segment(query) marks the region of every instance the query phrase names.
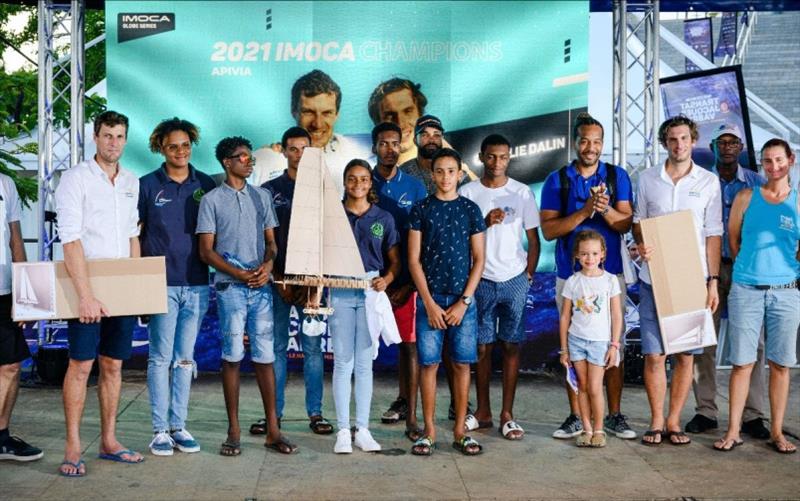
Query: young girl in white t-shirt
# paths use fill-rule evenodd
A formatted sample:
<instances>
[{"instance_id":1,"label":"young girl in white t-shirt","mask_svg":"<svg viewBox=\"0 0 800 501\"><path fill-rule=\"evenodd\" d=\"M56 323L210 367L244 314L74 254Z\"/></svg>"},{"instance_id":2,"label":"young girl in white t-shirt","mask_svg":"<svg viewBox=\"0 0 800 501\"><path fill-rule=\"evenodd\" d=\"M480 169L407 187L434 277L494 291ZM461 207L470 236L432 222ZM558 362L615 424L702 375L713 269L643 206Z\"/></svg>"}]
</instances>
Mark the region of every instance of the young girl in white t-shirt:
<instances>
[{"instance_id":1,"label":"young girl in white t-shirt","mask_svg":"<svg viewBox=\"0 0 800 501\"><path fill-rule=\"evenodd\" d=\"M562 292L563 302L560 318L560 362L568 369L574 367L578 382L578 402L584 431L577 437L576 445L580 447L605 447L606 435L603 429L603 418L605 414L605 404L603 392L604 371L608 368L618 365L622 324L621 291L617 277L601 268L607 255L604 237L594 230L580 231L575 237L573 255L576 262L580 264L580 270L567 279Z\"/></svg>"}]
</instances>

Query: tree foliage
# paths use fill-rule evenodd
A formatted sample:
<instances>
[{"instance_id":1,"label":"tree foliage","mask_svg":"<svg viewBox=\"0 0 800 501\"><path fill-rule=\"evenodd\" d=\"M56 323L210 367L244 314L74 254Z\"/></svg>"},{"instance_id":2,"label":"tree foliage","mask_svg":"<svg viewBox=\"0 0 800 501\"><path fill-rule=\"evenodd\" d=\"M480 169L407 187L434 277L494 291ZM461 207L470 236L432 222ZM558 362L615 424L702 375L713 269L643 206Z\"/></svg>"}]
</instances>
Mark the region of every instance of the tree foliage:
<instances>
[{"instance_id":1,"label":"tree foliage","mask_svg":"<svg viewBox=\"0 0 800 501\"><path fill-rule=\"evenodd\" d=\"M12 72L8 72L5 63L0 59L0 131L0 138L14 141L12 147L0 147L0 172L10 175L14 179L24 205L36 201L38 193L35 179L22 177L18 171L23 167L17 156L21 154L37 154L37 144L26 140L36 126L38 118L38 71L37 67L38 13L36 6L0 4L0 48L22 52L33 47L33 52L28 63ZM105 43L100 43L85 51L85 89L90 89L105 77ZM88 10L85 14L85 42L89 42L105 32L104 11ZM95 95L85 97L84 116L88 122L105 109L105 99ZM53 111L56 127L69 127L69 106L63 99L55 102ZM69 76L64 75L54 78L53 85L54 96L64 91L69 95ZM61 41L67 34L57 34L54 43L58 55L67 55L70 45ZM20 29L12 30L10 24L13 17L26 14L26 21Z\"/></svg>"}]
</instances>

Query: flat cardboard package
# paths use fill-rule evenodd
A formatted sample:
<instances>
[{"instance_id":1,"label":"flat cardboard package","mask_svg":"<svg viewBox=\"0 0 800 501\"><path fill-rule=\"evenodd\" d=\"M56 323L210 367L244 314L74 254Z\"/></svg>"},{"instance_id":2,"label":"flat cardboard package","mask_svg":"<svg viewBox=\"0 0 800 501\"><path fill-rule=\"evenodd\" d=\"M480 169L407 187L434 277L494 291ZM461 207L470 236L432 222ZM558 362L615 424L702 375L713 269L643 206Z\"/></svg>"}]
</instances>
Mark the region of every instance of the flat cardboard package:
<instances>
[{"instance_id":1,"label":"flat cardboard package","mask_svg":"<svg viewBox=\"0 0 800 501\"><path fill-rule=\"evenodd\" d=\"M648 263L662 338L666 354L679 353L717 344L712 313L706 308L707 288L701 259L706 259L701 253L691 211L685 210L667 215L641 220L642 237L645 244L656 249Z\"/></svg>"},{"instance_id":2,"label":"flat cardboard package","mask_svg":"<svg viewBox=\"0 0 800 501\"><path fill-rule=\"evenodd\" d=\"M89 280L95 297L103 303L111 316L160 314L167 312L165 257L146 257L142 258L108 259L88 260ZM12 273L12 287L13 319L17 321L78 318L79 305L78 297L63 261L47 262L14 263Z\"/></svg>"}]
</instances>

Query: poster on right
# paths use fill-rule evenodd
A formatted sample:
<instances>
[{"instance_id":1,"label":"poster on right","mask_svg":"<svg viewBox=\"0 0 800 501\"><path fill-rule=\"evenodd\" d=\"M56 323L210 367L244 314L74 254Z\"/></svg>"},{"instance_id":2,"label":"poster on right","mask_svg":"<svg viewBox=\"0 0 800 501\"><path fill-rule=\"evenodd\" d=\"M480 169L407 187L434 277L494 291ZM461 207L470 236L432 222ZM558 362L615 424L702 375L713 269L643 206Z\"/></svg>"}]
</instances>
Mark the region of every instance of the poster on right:
<instances>
[{"instance_id":1,"label":"poster on right","mask_svg":"<svg viewBox=\"0 0 800 501\"><path fill-rule=\"evenodd\" d=\"M667 77L660 80L661 97L665 119L680 115L686 116L697 123L699 131L699 137L692 156L695 163L709 169L714 164L714 155L711 146L713 130L723 124L735 125L746 134L746 142L739 158L739 163L744 167L757 171L744 86L740 65L731 66Z\"/></svg>"}]
</instances>

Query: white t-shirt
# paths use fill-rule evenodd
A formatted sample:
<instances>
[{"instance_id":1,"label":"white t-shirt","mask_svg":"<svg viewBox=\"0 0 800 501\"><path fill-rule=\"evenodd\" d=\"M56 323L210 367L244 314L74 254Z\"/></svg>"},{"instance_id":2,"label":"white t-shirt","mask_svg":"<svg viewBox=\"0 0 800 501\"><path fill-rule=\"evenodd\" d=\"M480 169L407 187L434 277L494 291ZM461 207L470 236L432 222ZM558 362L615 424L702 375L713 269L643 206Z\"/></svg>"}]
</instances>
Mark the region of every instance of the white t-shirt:
<instances>
[{"instance_id":1,"label":"white t-shirt","mask_svg":"<svg viewBox=\"0 0 800 501\"><path fill-rule=\"evenodd\" d=\"M10 236L9 223L20 220L20 212L21 208L17 190L13 181L8 175L0 174L0 216L2 219L0 226L0 245L2 245L2 249L0 249L0 295L6 295L11 293L12 281L12 258L10 250Z\"/></svg>"},{"instance_id":2,"label":"white t-shirt","mask_svg":"<svg viewBox=\"0 0 800 501\"><path fill-rule=\"evenodd\" d=\"M569 335L592 341L611 341L611 320L610 299L621 294L619 282L616 276L604 270L603 274L597 277L589 277L580 272L574 274L566 280L562 293L563 297L570 299L572 303L572 317L570 326L568 331Z\"/></svg>"},{"instance_id":3,"label":"white t-shirt","mask_svg":"<svg viewBox=\"0 0 800 501\"><path fill-rule=\"evenodd\" d=\"M503 221L488 228L486 232L486 262L482 278L496 282L504 282L522 273L527 268L527 253L524 247L527 229L537 228L540 224L540 218L535 196L528 186L510 178L504 186L497 188L487 188L478 180L470 182L459 189L459 194L473 201L479 206L484 217L494 208L504 209L505 217Z\"/></svg>"}]
</instances>

